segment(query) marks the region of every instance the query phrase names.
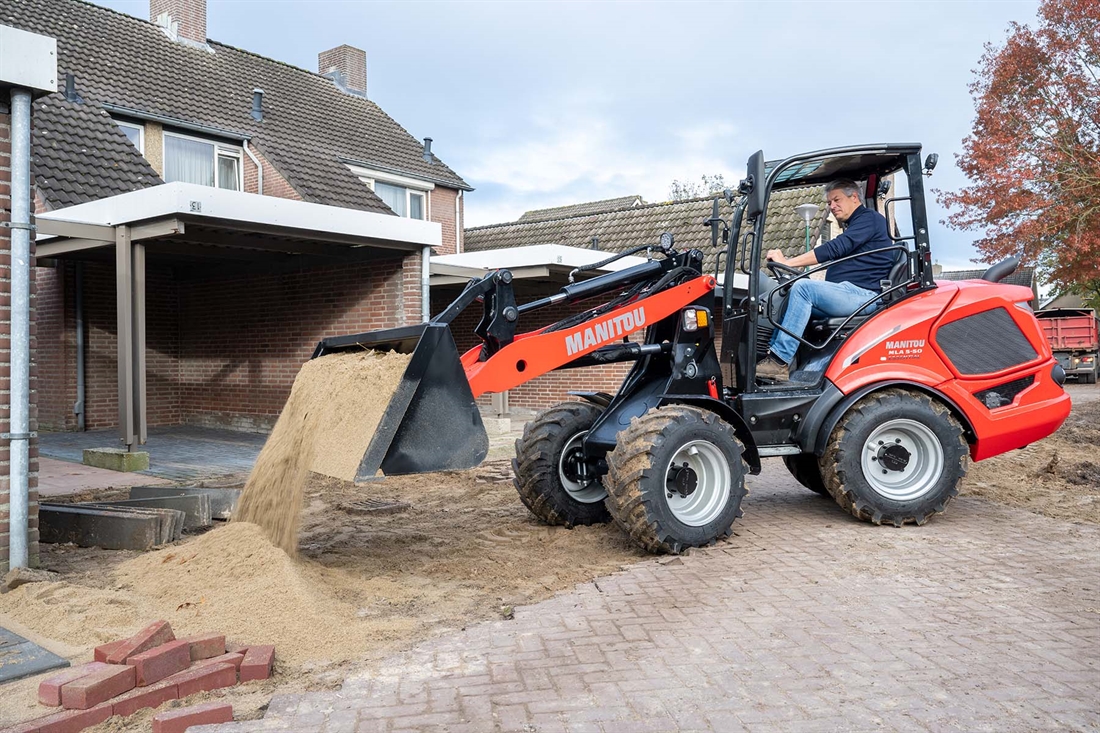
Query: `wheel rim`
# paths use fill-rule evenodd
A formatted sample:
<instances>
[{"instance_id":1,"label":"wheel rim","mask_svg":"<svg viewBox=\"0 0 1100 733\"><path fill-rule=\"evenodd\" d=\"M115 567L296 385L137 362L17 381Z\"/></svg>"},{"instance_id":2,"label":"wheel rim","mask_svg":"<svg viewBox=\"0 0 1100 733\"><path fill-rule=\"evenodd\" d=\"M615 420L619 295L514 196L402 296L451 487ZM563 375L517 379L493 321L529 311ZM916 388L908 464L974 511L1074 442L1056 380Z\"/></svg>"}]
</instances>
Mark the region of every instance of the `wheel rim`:
<instances>
[{"instance_id":1,"label":"wheel rim","mask_svg":"<svg viewBox=\"0 0 1100 733\"><path fill-rule=\"evenodd\" d=\"M666 467L665 496L669 508L676 519L689 526L703 526L713 521L721 514L728 503L731 491L732 476L728 461L720 449L709 441L700 440L687 443L678 450Z\"/></svg>"},{"instance_id":2,"label":"wheel rim","mask_svg":"<svg viewBox=\"0 0 1100 733\"><path fill-rule=\"evenodd\" d=\"M913 420L900 419L886 422L875 429L865 442L862 454L862 468L864 476L871 488L884 497L899 502L911 501L919 498L930 492L941 477L944 467L944 454L942 446L936 435L927 425Z\"/></svg>"},{"instance_id":3,"label":"wheel rim","mask_svg":"<svg viewBox=\"0 0 1100 733\"><path fill-rule=\"evenodd\" d=\"M564 489L570 497L578 502L587 504L596 503L604 500L607 495L606 490L598 480L594 479L585 480L583 476L588 467L584 460L582 441L589 431L584 431L577 434L567 442L562 451L558 467L559 479Z\"/></svg>"}]
</instances>

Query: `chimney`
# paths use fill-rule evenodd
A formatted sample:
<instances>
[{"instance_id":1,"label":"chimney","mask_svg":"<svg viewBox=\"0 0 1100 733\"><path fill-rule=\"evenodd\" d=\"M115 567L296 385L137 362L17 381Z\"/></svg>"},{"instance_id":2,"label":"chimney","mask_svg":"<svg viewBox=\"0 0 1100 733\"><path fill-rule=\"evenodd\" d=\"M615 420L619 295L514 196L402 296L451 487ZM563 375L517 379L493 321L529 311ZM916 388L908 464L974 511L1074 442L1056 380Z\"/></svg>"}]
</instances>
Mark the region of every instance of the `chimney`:
<instances>
[{"instance_id":1,"label":"chimney","mask_svg":"<svg viewBox=\"0 0 1100 733\"><path fill-rule=\"evenodd\" d=\"M365 51L345 44L318 54L318 66L320 74L333 80L342 91L365 98L367 94L366 57Z\"/></svg>"},{"instance_id":2,"label":"chimney","mask_svg":"<svg viewBox=\"0 0 1100 733\"><path fill-rule=\"evenodd\" d=\"M432 137L424 137L423 157L427 162L432 163L433 161L433 155L431 149L432 141Z\"/></svg>"},{"instance_id":3,"label":"chimney","mask_svg":"<svg viewBox=\"0 0 1100 733\"><path fill-rule=\"evenodd\" d=\"M207 0L150 0L150 19L159 25L171 39L207 47Z\"/></svg>"}]
</instances>

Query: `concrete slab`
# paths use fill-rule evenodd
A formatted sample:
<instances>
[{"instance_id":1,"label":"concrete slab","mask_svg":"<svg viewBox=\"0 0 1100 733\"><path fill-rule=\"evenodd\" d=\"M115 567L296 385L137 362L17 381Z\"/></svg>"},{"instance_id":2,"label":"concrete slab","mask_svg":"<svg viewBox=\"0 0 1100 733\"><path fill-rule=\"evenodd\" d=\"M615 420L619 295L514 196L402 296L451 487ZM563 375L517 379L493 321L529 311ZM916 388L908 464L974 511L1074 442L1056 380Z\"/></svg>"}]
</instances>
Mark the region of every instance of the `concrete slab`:
<instances>
[{"instance_id":1,"label":"concrete slab","mask_svg":"<svg viewBox=\"0 0 1100 733\"><path fill-rule=\"evenodd\" d=\"M151 485L169 485L171 481L139 474L125 473L87 466L78 463L41 456L39 460L39 494L42 498L70 495L98 489L125 488L136 484Z\"/></svg>"},{"instance_id":2,"label":"concrete slab","mask_svg":"<svg viewBox=\"0 0 1100 733\"><path fill-rule=\"evenodd\" d=\"M158 529L157 544L161 545L176 541L181 538L185 520L185 513L179 510L166 508L148 507L120 506L109 502L89 502L85 503L62 505L76 509L85 509L99 511L115 512L122 515L138 515L155 517L158 521Z\"/></svg>"},{"instance_id":3,"label":"concrete slab","mask_svg":"<svg viewBox=\"0 0 1100 733\"><path fill-rule=\"evenodd\" d=\"M86 465L118 471L129 472L145 470L149 469L149 453L141 451L129 451L119 448L89 448L83 450L82 462Z\"/></svg>"},{"instance_id":4,"label":"concrete slab","mask_svg":"<svg viewBox=\"0 0 1100 733\"><path fill-rule=\"evenodd\" d=\"M100 506L116 506L124 508L147 508L176 510L184 513L183 530L190 530L208 528L212 523L210 496L202 494L182 494L168 496L134 498L96 503Z\"/></svg>"},{"instance_id":5,"label":"concrete slab","mask_svg":"<svg viewBox=\"0 0 1100 733\"><path fill-rule=\"evenodd\" d=\"M132 499L194 495L205 495L209 500L210 516L215 519L229 520L240 496L241 488L190 487L148 486L132 486L129 494Z\"/></svg>"},{"instance_id":6,"label":"concrete slab","mask_svg":"<svg viewBox=\"0 0 1100 733\"><path fill-rule=\"evenodd\" d=\"M13 681L54 669L71 666L69 661L5 629L0 626L0 683Z\"/></svg>"},{"instance_id":7,"label":"concrete slab","mask_svg":"<svg viewBox=\"0 0 1100 733\"><path fill-rule=\"evenodd\" d=\"M39 508L40 541L46 543L73 543L79 546L96 546L108 549L150 550L157 545L161 534L161 520L157 515L134 512L124 513L116 511L81 508L75 505L42 504Z\"/></svg>"}]
</instances>

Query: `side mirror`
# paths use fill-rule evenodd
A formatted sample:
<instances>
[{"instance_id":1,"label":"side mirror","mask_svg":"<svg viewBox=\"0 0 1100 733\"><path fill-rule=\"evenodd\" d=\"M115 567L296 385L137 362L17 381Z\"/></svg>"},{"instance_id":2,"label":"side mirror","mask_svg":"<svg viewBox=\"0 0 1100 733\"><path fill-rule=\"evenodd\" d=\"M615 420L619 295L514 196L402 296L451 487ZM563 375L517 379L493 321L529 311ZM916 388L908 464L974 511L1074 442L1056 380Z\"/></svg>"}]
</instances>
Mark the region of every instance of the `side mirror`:
<instances>
[{"instance_id":1,"label":"side mirror","mask_svg":"<svg viewBox=\"0 0 1100 733\"><path fill-rule=\"evenodd\" d=\"M886 178L881 178L878 183L876 193L879 198L885 198L892 186L892 181Z\"/></svg>"},{"instance_id":2,"label":"side mirror","mask_svg":"<svg viewBox=\"0 0 1100 733\"><path fill-rule=\"evenodd\" d=\"M934 153L930 153L926 158L924 164L924 174L929 177L935 168L938 162L938 154Z\"/></svg>"},{"instance_id":3,"label":"side mirror","mask_svg":"<svg viewBox=\"0 0 1100 733\"><path fill-rule=\"evenodd\" d=\"M751 219L756 219L765 209L765 167L764 155L762 151L757 151L748 158L746 179L741 182L739 189L747 198L745 213Z\"/></svg>"}]
</instances>

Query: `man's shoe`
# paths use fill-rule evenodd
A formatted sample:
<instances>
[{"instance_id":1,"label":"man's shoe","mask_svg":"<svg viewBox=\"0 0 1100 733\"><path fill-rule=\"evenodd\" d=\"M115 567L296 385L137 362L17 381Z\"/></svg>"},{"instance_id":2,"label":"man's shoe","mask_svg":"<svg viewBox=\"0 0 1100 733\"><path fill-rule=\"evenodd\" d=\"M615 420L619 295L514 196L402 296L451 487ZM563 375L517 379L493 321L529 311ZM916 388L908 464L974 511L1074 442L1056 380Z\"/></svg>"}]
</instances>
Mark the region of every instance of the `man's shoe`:
<instances>
[{"instance_id":1,"label":"man's shoe","mask_svg":"<svg viewBox=\"0 0 1100 733\"><path fill-rule=\"evenodd\" d=\"M789 381L789 371L788 365L769 353L764 359L757 363L756 368L756 376L758 377L771 379L777 381Z\"/></svg>"}]
</instances>

